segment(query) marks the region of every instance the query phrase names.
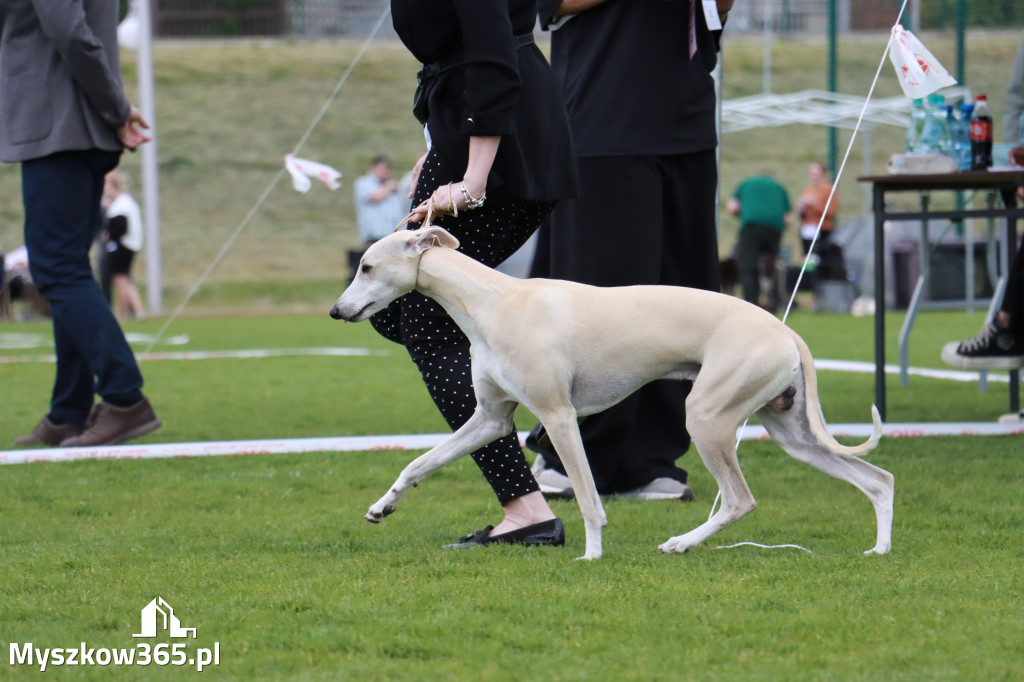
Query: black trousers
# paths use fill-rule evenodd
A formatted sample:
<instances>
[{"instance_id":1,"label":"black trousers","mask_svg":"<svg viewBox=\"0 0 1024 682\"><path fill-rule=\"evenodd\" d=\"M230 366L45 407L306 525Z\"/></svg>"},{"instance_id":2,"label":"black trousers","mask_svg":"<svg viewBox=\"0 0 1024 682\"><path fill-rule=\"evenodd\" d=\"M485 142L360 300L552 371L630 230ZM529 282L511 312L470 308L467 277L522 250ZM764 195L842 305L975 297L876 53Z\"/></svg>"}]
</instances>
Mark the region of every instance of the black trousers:
<instances>
[{"instance_id":1,"label":"black trousers","mask_svg":"<svg viewBox=\"0 0 1024 682\"><path fill-rule=\"evenodd\" d=\"M601 286L656 284L684 286L719 291L720 283L717 237L715 229L717 174L714 149L690 155L578 158L581 198L558 203L546 224L531 275L571 280ZM676 460L688 450L690 440L685 428L685 402L691 383L663 380L650 383L612 408L587 418L581 425L581 434L598 490L602 495L633 490L662 476L686 482L687 472L676 466ZM538 448L548 464L557 470L565 471L553 448Z\"/></svg>"},{"instance_id":2,"label":"black trousers","mask_svg":"<svg viewBox=\"0 0 1024 682\"><path fill-rule=\"evenodd\" d=\"M462 426L475 411L476 399L472 384L469 340L439 304L416 291L397 299L387 308L371 317L371 323L377 331L387 338L405 346L420 371L431 397L452 429ZM460 241L460 251L491 267L499 265L522 246L551 210L553 203L522 200L500 202L487 201L480 209L460 212L459 217L445 216L434 220L434 224L442 226ZM510 433L473 453L473 458L503 505L512 499L539 490L514 429ZM425 162L417 185L413 205L422 204L438 186L450 182L460 183L464 170L446 167L438 155L431 153Z\"/></svg>"},{"instance_id":3,"label":"black trousers","mask_svg":"<svg viewBox=\"0 0 1024 682\"><path fill-rule=\"evenodd\" d=\"M759 306L762 292L767 299L766 308L773 313L779 305L777 286L776 262L779 254L782 232L770 226L753 223L749 223L742 226L739 234L737 252L737 264L743 299L755 305ZM761 278L771 281L769 290L761 292Z\"/></svg>"},{"instance_id":4,"label":"black trousers","mask_svg":"<svg viewBox=\"0 0 1024 682\"><path fill-rule=\"evenodd\" d=\"M1019 344L1024 338L1024 236L1020 236L1018 243L1018 249L1009 271L1007 284L1000 309L1008 313L1010 317L1010 328Z\"/></svg>"}]
</instances>

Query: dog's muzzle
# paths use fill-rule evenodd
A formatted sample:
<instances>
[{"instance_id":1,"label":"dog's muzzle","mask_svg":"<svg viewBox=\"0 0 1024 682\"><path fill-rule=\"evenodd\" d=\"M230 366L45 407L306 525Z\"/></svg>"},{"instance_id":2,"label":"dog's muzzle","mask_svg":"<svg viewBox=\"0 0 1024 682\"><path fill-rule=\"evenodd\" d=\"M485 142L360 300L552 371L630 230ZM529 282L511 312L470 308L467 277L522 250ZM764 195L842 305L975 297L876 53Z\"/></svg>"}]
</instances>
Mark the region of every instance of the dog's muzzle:
<instances>
[{"instance_id":1,"label":"dog's muzzle","mask_svg":"<svg viewBox=\"0 0 1024 682\"><path fill-rule=\"evenodd\" d=\"M330 312L330 316L334 319L349 322L353 322L362 321L366 317L365 312L373 306L373 303L370 303L355 312L348 313L344 311L343 307L336 304L333 306Z\"/></svg>"}]
</instances>

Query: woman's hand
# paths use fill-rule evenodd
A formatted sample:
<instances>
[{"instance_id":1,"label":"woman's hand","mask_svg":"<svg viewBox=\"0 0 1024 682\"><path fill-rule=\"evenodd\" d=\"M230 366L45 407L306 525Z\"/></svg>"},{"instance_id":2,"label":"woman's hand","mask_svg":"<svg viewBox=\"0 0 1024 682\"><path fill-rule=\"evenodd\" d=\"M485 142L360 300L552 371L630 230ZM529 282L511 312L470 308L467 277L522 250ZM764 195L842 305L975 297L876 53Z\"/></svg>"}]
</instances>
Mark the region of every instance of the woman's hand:
<instances>
[{"instance_id":1,"label":"woman's hand","mask_svg":"<svg viewBox=\"0 0 1024 682\"><path fill-rule=\"evenodd\" d=\"M458 216L460 211L471 210L481 207L486 196L486 185L488 176L500 142L500 136L471 136L469 142L469 159L463 180L439 186L428 199L413 209L409 222L418 223L424 220L427 216L448 215ZM414 186L423 160L421 159L414 170Z\"/></svg>"},{"instance_id":2,"label":"woman's hand","mask_svg":"<svg viewBox=\"0 0 1024 682\"><path fill-rule=\"evenodd\" d=\"M412 210L411 223L420 223L429 215L433 217L444 215L452 215L457 217L461 211L469 210L466 199L461 190L461 185L457 183L450 183L440 186L432 193L430 197Z\"/></svg>"}]
</instances>

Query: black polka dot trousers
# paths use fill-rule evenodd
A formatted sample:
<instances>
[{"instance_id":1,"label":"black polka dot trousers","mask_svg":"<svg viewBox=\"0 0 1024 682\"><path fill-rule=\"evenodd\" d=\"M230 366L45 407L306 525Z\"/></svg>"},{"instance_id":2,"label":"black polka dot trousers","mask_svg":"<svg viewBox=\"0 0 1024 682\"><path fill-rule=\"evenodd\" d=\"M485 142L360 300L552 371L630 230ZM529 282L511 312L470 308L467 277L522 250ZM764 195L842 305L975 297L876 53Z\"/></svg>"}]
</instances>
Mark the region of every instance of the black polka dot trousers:
<instances>
[{"instance_id":1,"label":"black polka dot trousers","mask_svg":"<svg viewBox=\"0 0 1024 682\"><path fill-rule=\"evenodd\" d=\"M476 400L472 384L469 340L439 304L415 291L396 300L387 308L371 317L371 323L382 336L405 346L421 373L430 395L451 428L456 429L465 423L475 411ZM433 221L459 239L461 252L491 267L497 266L521 247L553 208L554 203L525 200L489 201L483 207L470 211L460 211L458 218L443 216ZM513 428L512 432L473 453L472 457L479 467L502 505L513 499L539 490ZM463 172L446 168L439 155L432 151L425 161L417 184L413 205L422 204L438 186L451 181L457 193Z\"/></svg>"}]
</instances>

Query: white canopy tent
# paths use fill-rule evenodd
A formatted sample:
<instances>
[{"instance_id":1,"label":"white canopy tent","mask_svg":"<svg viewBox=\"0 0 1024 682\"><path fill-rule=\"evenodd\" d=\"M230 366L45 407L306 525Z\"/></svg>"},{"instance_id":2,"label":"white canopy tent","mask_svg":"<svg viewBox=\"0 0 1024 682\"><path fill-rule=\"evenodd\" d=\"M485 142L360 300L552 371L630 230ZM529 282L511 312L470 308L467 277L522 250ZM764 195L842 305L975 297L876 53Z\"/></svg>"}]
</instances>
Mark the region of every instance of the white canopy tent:
<instances>
[{"instance_id":1,"label":"white canopy tent","mask_svg":"<svg viewBox=\"0 0 1024 682\"><path fill-rule=\"evenodd\" d=\"M864 113L860 126L863 154L862 175L871 175L871 131L877 125L891 125L905 129L909 122L909 100L903 95L870 101L864 108L864 97L818 90L806 90L788 94L765 93L724 101L721 105L721 130L723 134L757 128L783 126L793 124L830 126L854 131L863 109ZM864 188L863 215L870 214L870 188Z\"/></svg>"}]
</instances>

